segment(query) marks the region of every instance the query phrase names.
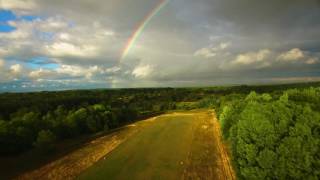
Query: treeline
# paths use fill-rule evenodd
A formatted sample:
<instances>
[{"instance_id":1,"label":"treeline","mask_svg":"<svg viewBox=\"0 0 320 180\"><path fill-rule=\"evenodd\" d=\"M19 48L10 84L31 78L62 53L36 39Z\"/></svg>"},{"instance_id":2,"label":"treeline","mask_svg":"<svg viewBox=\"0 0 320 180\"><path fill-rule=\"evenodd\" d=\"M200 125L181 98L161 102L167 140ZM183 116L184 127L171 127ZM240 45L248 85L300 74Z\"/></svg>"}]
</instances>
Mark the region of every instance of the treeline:
<instances>
[{"instance_id":1,"label":"treeline","mask_svg":"<svg viewBox=\"0 0 320 180\"><path fill-rule=\"evenodd\" d=\"M258 94L252 91L249 95L241 94L233 94L217 98L206 99L201 103L216 107L219 118L222 128L224 139L229 143L231 150L234 165L239 179L320 179L320 88L309 88L305 89L294 89L283 91L281 95L278 93L268 93Z\"/></svg>"},{"instance_id":2,"label":"treeline","mask_svg":"<svg viewBox=\"0 0 320 180\"><path fill-rule=\"evenodd\" d=\"M133 109L127 108L113 109L109 106L101 104L96 104L94 105L86 106L71 110L67 110L62 106L60 106L56 109L45 114L35 111L27 111L23 109L18 112L11 114L10 121L0 120L0 152L2 155L13 154L35 147L39 148L45 152L53 150L53 145L56 141L79 136L79 135L95 133L101 131L107 131L129 122L135 120L139 114Z\"/></svg>"},{"instance_id":3,"label":"treeline","mask_svg":"<svg viewBox=\"0 0 320 180\"><path fill-rule=\"evenodd\" d=\"M39 111L40 113L44 113L55 110L59 105L69 110L83 106L102 103L107 104L113 107L121 108L124 106L131 106L143 111L146 110L150 110L163 107L158 106L166 106L167 102L184 101L194 101L202 97L197 90L190 89L160 88L148 89L121 89L99 90L76 90L53 92L16 93L6 93L0 94L0 118L6 119L10 118L10 115L24 108L27 108L31 111Z\"/></svg>"},{"instance_id":4,"label":"treeline","mask_svg":"<svg viewBox=\"0 0 320 180\"><path fill-rule=\"evenodd\" d=\"M55 92L13 93L0 93L0 156L13 155L23 152L35 147L47 151L52 149L54 143L69 138L75 138L81 135L93 134L97 132L110 130L149 115L175 109L192 109L200 107L207 107L216 108L223 107L225 103L237 99L244 98L244 95L253 90L260 92L272 92L272 96L279 96L283 90L293 87L305 88L311 85L317 85L320 83L306 84L251 86L218 87L198 88L153 88L131 89L95 90L79 90ZM295 101L303 103L305 98L297 94Z\"/></svg>"},{"instance_id":5,"label":"treeline","mask_svg":"<svg viewBox=\"0 0 320 180\"><path fill-rule=\"evenodd\" d=\"M233 93L243 94L247 94L253 91L260 93L271 92L274 94L281 94L283 90L286 90L292 88L304 88L312 86L320 86L320 82L316 82L312 83L289 84L281 85L271 85L249 86L246 85L236 86L206 87L200 88L150 88L128 89L112 89L90 90L77 90L46 92L20 93L0 93L0 119L6 119L10 118L10 114L14 113L26 107L30 110L35 110L44 113L54 110L59 106L64 106L67 110L86 105L91 105L101 103L107 104L113 107L119 107L130 104L143 110L147 108L149 110L154 106L162 106L168 102L184 102L197 101L211 95L218 96L222 96L229 95Z\"/></svg>"},{"instance_id":6,"label":"treeline","mask_svg":"<svg viewBox=\"0 0 320 180\"><path fill-rule=\"evenodd\" d=\"M174 89L165 88L163 89L131 89L109 90L76 91L54 92L24 93L8 93L0 95L0 105L1 109L0 118L0 155L5 156L20 153L35 147L47 152L53 149L55 143L68 138L75 138L81 135L87 135L96 133L102 131L106 132L110 130L144 117L157 113L176 108L175 102L187 100L192 101L198 95L195 93L190 94L191 90L182 89L178 92Z\"/></svg>"}]
</instances>

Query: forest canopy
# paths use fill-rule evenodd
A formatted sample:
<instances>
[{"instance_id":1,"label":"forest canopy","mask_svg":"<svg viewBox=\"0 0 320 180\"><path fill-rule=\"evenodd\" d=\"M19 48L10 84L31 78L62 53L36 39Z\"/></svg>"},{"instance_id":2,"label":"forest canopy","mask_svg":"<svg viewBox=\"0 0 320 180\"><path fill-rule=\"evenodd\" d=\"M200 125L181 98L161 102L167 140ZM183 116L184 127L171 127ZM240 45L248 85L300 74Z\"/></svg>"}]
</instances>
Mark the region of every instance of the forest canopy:
<instances>
[{"instance_id":1,"label":"forest canopy","mask_svg":"<svg viewBox=\"0 0 320 180\"><path fill-rule=\"evenodd\" d=\"M245 97L225 100L221 105L219 111L219 119L222 126L223 134L226 141L230 143L234 165L236 169L239 179L319 179L320 173L320 88L307 88L309 89L299 90L295 89L284 91L280 97L272 97L272 94L259 94L252 92Z\"/></svg>"}]
</instances>

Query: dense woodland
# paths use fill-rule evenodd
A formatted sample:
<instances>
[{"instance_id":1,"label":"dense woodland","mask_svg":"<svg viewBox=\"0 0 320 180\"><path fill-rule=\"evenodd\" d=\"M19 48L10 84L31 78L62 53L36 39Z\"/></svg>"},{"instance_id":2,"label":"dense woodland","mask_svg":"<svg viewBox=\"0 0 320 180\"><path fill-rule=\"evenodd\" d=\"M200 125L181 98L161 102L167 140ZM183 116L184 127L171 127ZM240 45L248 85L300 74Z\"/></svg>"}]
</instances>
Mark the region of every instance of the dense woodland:
<instances>
[{"instance_id":1,"label":"dense woodland","mask_svg":"<svg viewBox=\"0 0 320 180\"><path fill-rule=\"evenodd\" d=\"M225 141L229 144L234 165L239 179L320 179L320 83L305 83L301 84L221 87L195 88L116 89L112 90L87 90L52 92L20 93L0 93L0 156L14 156L32 149L39 149L45 153L53 151L56 144L64 140L111 130L140 119L154 114L176 109L210 108L215 109L220 120Z\"/></svg>"},{"instance_id":2,"label":"dense woodland","mask_svg":"<svg viewBox=\"0 0 320 180\"><path fill-rule=\"evenodd\" d=\"M302 89L292 89L283 91L281 95L278 93L268 93L258 94L254 91L247 95L243 94L232 94L215 99L207 100L204 103L215 106L218 112L224 138L230 147L234 165L239 179L320 179L320 88L311 88Z\"/></svg>"}]
</instances>

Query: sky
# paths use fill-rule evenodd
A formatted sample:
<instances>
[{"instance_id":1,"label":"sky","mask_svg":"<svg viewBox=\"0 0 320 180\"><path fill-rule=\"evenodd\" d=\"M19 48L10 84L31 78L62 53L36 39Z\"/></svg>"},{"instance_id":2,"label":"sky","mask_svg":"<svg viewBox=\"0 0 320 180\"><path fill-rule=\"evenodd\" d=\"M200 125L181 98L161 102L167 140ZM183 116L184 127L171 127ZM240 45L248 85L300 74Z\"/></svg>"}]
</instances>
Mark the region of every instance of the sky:
<instances>
[{"instance_id":1,"label":"sky","mask_svg":"<svg viewBox=\"0 0 320 180\"><path fill-rule=\"evenodd\" d=\"M157 87L180 87L246 84L283 83L314 81L320 81L320 0L270 0L266 1L246 0L107 0L0 0L0 92L15 92L76 89L111 88Z\"/></svg>"}]
</instances>

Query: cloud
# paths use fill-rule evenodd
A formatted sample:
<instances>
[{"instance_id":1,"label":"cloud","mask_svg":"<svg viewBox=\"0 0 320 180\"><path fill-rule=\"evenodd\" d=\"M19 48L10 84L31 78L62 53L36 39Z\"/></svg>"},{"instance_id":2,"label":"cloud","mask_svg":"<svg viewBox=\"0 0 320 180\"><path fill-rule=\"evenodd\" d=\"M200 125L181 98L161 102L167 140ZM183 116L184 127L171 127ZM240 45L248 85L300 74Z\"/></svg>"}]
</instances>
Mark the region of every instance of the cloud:
<instances>
[{"instance_id":1,"label":"cloud","mask_svg":"<svg viewBox=\"0 0 320 180\"><path fill-rule=\"evenodd\" d=\"M202 48L198 50L194 53L194 56L198 56L207 58L211 58L217 56L217 54L224 50L228 48L231 44L230 42L223 42L218 45L216 46L211 45L211 47Z\"/></svg>"},{"instance_id":2,"label":"cloud","mask_svg":"<svg viewBox=\"0 0 320 180\"><path fill-rule=\"evenodd\" d=\"M54 70L57 74L62 75L64 75L76 77L81 77L89 79L93 78L97 75L106 73L104 72L106 71L102 68L97 67L99 66L93 66L85 67L73 65L61 65L60 67L55 70Z\"/></svg>"},{"instance_id":3,"label":"cloud","mask_svg":"<svg viewBox=\"0 0 320 180\"><path fill-rule=\"evenodd\" d=\"M314 55L309 52L305 52L298 48L294 48L290 50L282 53L277 57L277 60L281 62L288 62L297 63L301 63L309 65L313 65L318 63L319 62L319 58L315 53Z\"/></svg>"},{"instance_id":4,"label":"cloud","mask_svg":"<svg viewBox=\"0 0 320 180\"><path fill-rule=\"evenodd\" d=\"M132 73L132 75L133 75L137 78L145 78L149 76L154 70L154 67L150 65L140 65L136 67L135 67Z\"/></svg>"},{"instance_id":5,"label":"cloud","mask_svg":"<svg viewBox=\"0 0 320 180\"><path fill-rule=\"evenodd\" d=\"M291 69L295 69L299 67L302 68L306 68L306 66L314 65L318 64L318 55L310 52L303 52L299 48L295 48L285 51L281 51L266 49L261 49L257 51L244 52L239 54L235 53L229 57L232 60L228 60L224 63L221 63L220 66L221 69L232 71L233 70L246 70L265 69L269 69L269 71L277 71L277 69L281 68L281 70L285 72Z\"/></svg>"},{"instance_id":6,"label":"cloud","mask_svg":"<svg viewBox=\"0 0 320 180\"><path fill-rule=\"evenodd\" d=\"M66 19L59 16L54 17L44 18L37 18L31 21L23 20L10 21L9 23L13 26L17 28L16 30L8 33L0 33L0 46L1 44L0 53L0 58L6 59L8 57L16 59L18 61L24 62L39 56L47 57L58 63L67 64L75 64L88 63L92 65L95 63L114 63L118 55L121 44L117 43L116 34L114 31L109 28L101 26L96 22L92 22L92 26L82 25L69 25L70 23ZM82 62L81 59L85 59Z\"/></svg>"},{"instance_id":7,"label":"cloud","mask_svg":"<svg viewBox=\"0 0 320 180\"><path fill-rule=\"evenodd\" d=\"M231 0L202 0L201 2L208 7L207 11L213 19L218 19L230 22L236 24L236 26L246 31L246 33L251 33L258 29L263 31L263 33L268 31L272 29L278 31L288 31L289 28L297 28L295 27L303 28L299 25L303 24L307 26L312 26L312 24L319 21L313 18L314 15L318 16L319 14L320 4L318 0L307 0L303 1L297 0L284 0L280 1L276 0L272 0L261 2L246 0L239 0L235 1ZM267 28L264 31L263 28Z\"/></svg>"},{"instance_id":8,"label":"cloud","mask_svg":"<svg viewBox=\"0 0 320 180\"><path fill-rule=\"evenodd\" d=\"M317 57L311 57L306 60L306 64L312 65L313 64L317 64L319 62L319 58Z\"/></svg>"},{"instance_id":9,"label":"cloud","mask_svg":"<svg viewBox=\"0 0 320 180\"><path fill-rule=\"evenodd\" d=\"M299 48L296 48L292 49L288 51L283 53L278 56L278 60L285 61L295 61L300 60L304 58L305 58L305 56L303 52L303 50L302 52Z\"/></svg>"},{"instance_id":10,"label":"cloud","mask_svg":"<svg viewBox=\"0 0 320 180\"><path fill-rule=\"evenodd\" d=\"M236 59L231 63L237 64L250 65L248 64L258 63L266 60L270 57L271 51L268 49L263 49L256 52L251 52L237 55Z\"/></svg>"},{"instance_id":11,"label":"cloud","mask_svg":"<svg viewBox=\"0 0 320 180\"><path fill-rule=\"evenodd\" d=\"M21 14L25 14L30 13L30 10L34 10L37 6L37 4L32 0L1 0L0 7L0 9L8 9L13 10L20 13Z\"/></svg>"},{"instance_id":12,"label":"cloud","mask_svg":"<svg viewBox=\"0 0 320 180\"><path fill-rule=\"evenodd\" d=\"M31 79L36 80L43 79L41 80L47 79L45 80L56 79L63 79L65 80L70 79L68 80L76 79L80 80L81 79L85 82L89 83L95 81L100 81L106 83L107 76L111 76L110 77L120 71L120 69L116 67L110 68L104 68L96 66L88 66L86 67L74 65L60 65L58 68L54 69L45 69L41 68L29 71L28 75Z\"/></svg>"},{"instance_id":13,"label":"cloud","mask_svg":"<svg viewBox=\"0 0 320 180\"><path fill-rule=\"evenodd\" d=\"M48 54L54 57L74 56L77 57L92 57L96 56L98 52L97 51L98 48L92 45L87 45L77 46L73 44L64 42L57 42L46 47L47 52L48 50Z\"/></svg>"},{"instance_id":14,"label":"cloud","mask_svg":"<svg viewBox=\"0 0 320 180\"><path fill-rule=\"evenodd\" d=\"M32 79L39 79L48 78L53 77L51 76L55 73L53 71L45 69L39 68L41 69L31 71L29 74L29 77Z\"/></svg>"},{"instance_id":15,"label":"cloud","mask_svg":"<svg viewBox=\"0 0 320 180\"><path fill-rule=\"evenodd\" d=\"M159 1L141 0L108 0L104 1L96 0L89 1L85 0L72 1L58 0L1 0L0 7L16 14L17 19L5 23L16 28L8 33L0 32L0 57L4 62L1 68L0 76L1 86L21 88L27 89L32 87L41 89L52 88L58 89L84 87L124 87L180 85L202 85L218 83L231 83L269 81L276 77L309 77L319 76L320 40L313 37L320 37L320 15L319 4L317 0L285 0L281 1L275 0L260 2L244 0L235 1L231 0L179 0L171 1L160 11L152 19L137 38L127 57L120 62L120 58L124 48L137 27L156 5ZM22 69L19 76L14 74L10 67L19 63Z\"/></svg>"},{"instance_id":16,"label":"cloud","mask_svg":"<svg viewBox=\"0 0 320 180\"><path fill-rule=\"evenodd\" d=\"M5 64L4 60L0 59L0 70L4 65Z\"/></svg>"},{"instance_id":17,"label":"cloud","mask_svg":"<svg viewBox=\"0 0 320 180\"><path fill-rule=\"evenodd\" d=\"M216 54L213 50L212 52L212 49L207 48L203 48L198 50L193 54L196 56L202 56L206 58L210 58L216 56Z\"/></svg>"},{"instance_id":18,"label":"cloud","mask_svg":"<svg viewBox=\"0 0 320 180\"><path fill-rule=\"evenodd\" d=\"M20 74L21 73L23 68L22 67L20 64L15 64L11 66L10 65L10 69L12 73L16 75L16 74Z\"/></svg>"}]
</instances>

